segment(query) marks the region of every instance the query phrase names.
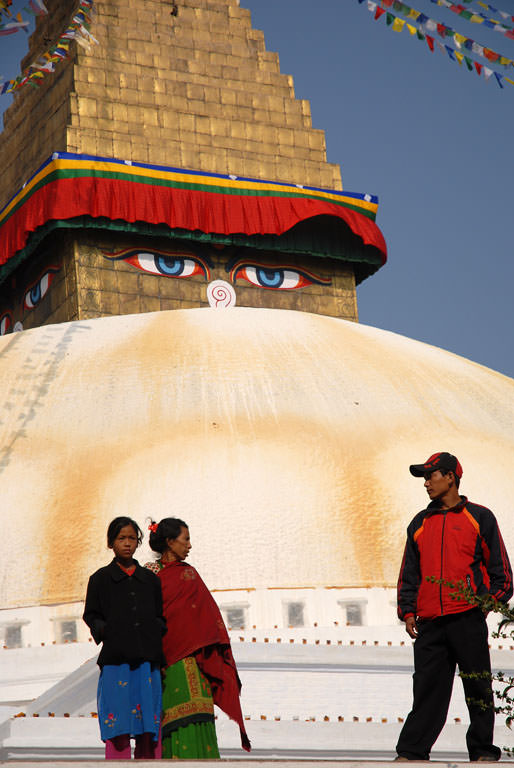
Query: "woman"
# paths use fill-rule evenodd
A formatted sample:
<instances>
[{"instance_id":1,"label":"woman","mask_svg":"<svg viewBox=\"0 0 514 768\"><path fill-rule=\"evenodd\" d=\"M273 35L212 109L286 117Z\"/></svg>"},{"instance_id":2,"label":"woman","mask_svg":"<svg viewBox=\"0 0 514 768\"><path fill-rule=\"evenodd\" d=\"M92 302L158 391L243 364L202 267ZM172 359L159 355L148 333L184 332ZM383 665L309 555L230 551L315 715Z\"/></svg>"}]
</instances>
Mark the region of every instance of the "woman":
<instances>
[{"instance_id":1,"label":"woman","mask_svg":"<svg viewBox=\"0 0 514 768\"><path fill-rule=\"evenodd\" d=\"M151 549L161 555L157 562L145 564L160 577L163 596L163 612L169 629L163 640L166 668L163 691L162 754L164 758L219 758L214 722L214 703L239 725L242 747L250 752L250 744L244 726L239 697L241 685L230 645L230 640L218 607L206 586L195 569L184 562L192 548L187 523L175 518L164 518L159 524L153 523L149 526L151 532L149 540Z\"/></svg>"}]
</instances>

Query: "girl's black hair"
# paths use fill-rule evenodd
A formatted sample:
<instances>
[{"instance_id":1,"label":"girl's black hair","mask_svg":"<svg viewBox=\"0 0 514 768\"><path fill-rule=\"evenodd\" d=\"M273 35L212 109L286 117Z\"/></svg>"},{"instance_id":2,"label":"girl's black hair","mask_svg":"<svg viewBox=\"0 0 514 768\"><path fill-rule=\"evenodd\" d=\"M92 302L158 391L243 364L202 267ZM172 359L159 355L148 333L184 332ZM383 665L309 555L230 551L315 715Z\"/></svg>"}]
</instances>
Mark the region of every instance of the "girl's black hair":
<instances>
[{"instance_id":1,"label":"girl's black hair","mask_svg":"<svg viewBox=\"0 0 514 768\"><path fill-rule=\"evenodd\" d=\"M149 538L149 544L152 550L158 553L163 554L167 548L167 539L175 539L180 535L182 527L188 529L188 525L184 521L177 518L169 517L170 518L165 518L160 521L155 531L151 531ZM155 524L152 521L152 528Z\"/></svg>"},{"instance_id":2,"label":"girl's black hair","mask_svg":"<svg viewBox=\"0 0 514 768\"><path fill-rule=\"evenodd\" d=\"M138 546L142 543L143 538L143 534L137 523L131 518L124 516L120 516L112 520L108 527L107 534L107 543L109 548L111 548L121 529L128 525L132 526L137 536Z\"/></svg>"}]
</instances>

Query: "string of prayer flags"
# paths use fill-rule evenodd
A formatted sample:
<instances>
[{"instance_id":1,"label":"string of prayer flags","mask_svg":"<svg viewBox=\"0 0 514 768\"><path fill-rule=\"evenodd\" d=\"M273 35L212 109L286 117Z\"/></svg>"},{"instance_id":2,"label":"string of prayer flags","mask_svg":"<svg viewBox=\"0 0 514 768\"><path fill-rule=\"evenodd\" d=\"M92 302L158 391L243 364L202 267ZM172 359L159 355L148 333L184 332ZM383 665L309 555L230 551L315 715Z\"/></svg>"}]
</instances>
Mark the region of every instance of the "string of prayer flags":
<instances>
[{"instance_id":1,"label":"string of prayer flags","mask_svg":"<svg viewBox=\"0 0 514 768\"><path fill-rule=\"evenodd\" d=\"M47 74L55 71L55 66L59 61L68 57L70 45L73 40L89 51L92 45L99 43L90 32L91 18L93 10L93 0L81 0L74 12L71 21L55 43L35 61L22 71L21 75L12 80L0 83L0 95L13 92L28 84L37 88L42 79ZM31 0L38 9L44 7L43 0ZM0 27L0 36L2 33L2 27Z\"/></svg>"},{"instance_id":2,"label":"string of prayer flags","mask_svg":"<svg viewBox=\"0 0 514 768\"><path fill-rule=\"evenodd\" d=\"M9 9L12 4L12 0L0 0L0 35L5 35L12 34L22 29L28 33L29 21L23 18L21 12L17 13L14 17ZM28 5L21 9L33 16L47 15L48 11L43 0L29 0ZM6 23L4 22L1 15L2 13L10 20Z\"/></svg>"},{"instance_id":3,"label":"string of prayer flags","mask_svg":"<svg viewBox=\"0 0 514 768\"><path fill-rule=\"evenodd\" d=\"M476 13L466 9L462 5L451 0L431 0L432 3L448 8L453 12L471 22L481 24L488 28L501 33L510 39L514 39L514 31L513 27L490 18L481 13Z\"/></svg>"},{"instance_id":4,"label":"string of prayer flags","mask_svg":"<svg viewBox=\"0 0 514 768\"><path fill-rule=\"evenodd\" d=\"M9 21L6 23L0 23L0 36L3 36L15 33L21 29L28 33L29 22L24 20L23 19L20 12L15 16L13 21Z\"/></svg>"},{"instance_id":5,"label":"string of prayer flags","mask_svg":"<svg viewBox=\"0 0 514 768\"><path fill-rule=\"evenodd\" d=\"M29 13L35 16L39 16L48 14L48 11L42 0L29 0L29 4L22 9Z\"/></svg>"},{"instance_id":6,"label":"string of prayer flags","mask_svg":"<svg viewBox=\"0 0 514 768\"><path fill-rule=\"evenodd\" d=\"M501 10L481 0L476 0L476 2L476 4L493 13L499 14L503 19L508 20L514 22L514 16L507 12ZM475 1L475 0L461 0L465 3L470 3Z\"/></svg>"},{"instance_id":7,"label":"string of prayer flags","mask_svg":"<svg viewBox=\"0 0 514 768\"><path fill-rule=\"evenodd\" d=\"M432 33L437 34L444 39L451 38L453 42L458 49L464 48L470 52L493 63L497 63L505 67L514 67L514 61L492 50L481 45L472 39L462 35L449 26L430 18L425 14L416 10L400 0L380 0L380 3L388 8L392 8L401 13L409 19L416 20L423 33ZM392 13L390 19L386 22L392 26L394 17ZM395 31L400 31L400 26L397 22L395 26Z\"/></svg>"},{"instance_id":8,"label":"string of prayer flags","mask_svg":"<svg viewBox=\"0 0 514 768\"><path fill-rule=\"evenodd\" d=\"M411 35L415 34L419 40L426 41L432 53L436 47L451 60L461 65L465 63L468 71L475 71L479 77L483 75L486 82L493 74L499 87L503 89L505 81L514 86L514 80L479 63L445 43L444 44L427 33L426 29L428 25L425 20L422 26L414 27L405 19L400 19L382 6L393 7L396 0L367 0L367 9L374 14L375 21L385 15L386 19L386 25L390 27L395 31L400 32L406 27ZM423 14L414 11L418 16L411 15L410 18L415 18L419 23L419 16L428 18ZM414 10L406 6L409 12ZM357 0L361 5L364 0ZM437 30L437 22L433 22ZM399 4L405 7L404 2Z\"/></svg>"}]
</instances>

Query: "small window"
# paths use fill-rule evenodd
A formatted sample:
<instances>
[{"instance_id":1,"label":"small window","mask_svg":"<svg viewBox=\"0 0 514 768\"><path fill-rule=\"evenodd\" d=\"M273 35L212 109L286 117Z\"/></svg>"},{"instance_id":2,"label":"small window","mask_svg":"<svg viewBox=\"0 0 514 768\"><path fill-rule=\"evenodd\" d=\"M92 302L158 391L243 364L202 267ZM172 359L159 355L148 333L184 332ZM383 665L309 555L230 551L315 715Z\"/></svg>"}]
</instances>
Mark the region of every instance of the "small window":
<instances>
[{"instance_id":1,"label":"small window","mask_svg":"<svg viewBox=\"0 0 514 768\"><path fill-rule=\"evenodd\" d=\"M58 643L68 643L77 641L77 625L75 620L64 620L59 622L58 627Z\"/></svg>"},{"instance_id":2,"label":"small window","mask_svg":"<svg viewBox=\"0 0 514 768\"><path fill-rule=\"evenodd\" d=\"M357 603L349 603L345 605L346 611L346 624L350 626L359 626L363 625L363 621L362 608L361 604Z\"/></svg>"},{"instance_id":3,"label":"small window","mask_svg":"<svg viewBox=\"0 0 514 768\"><path fill-rule=\"evenodd\" d=\"M305 626L304 615L304 603L300 602L288 602L286 608L287 606L287 626L292 627L301 627Z\"/></svg>"},{"instance_id":4,"label":"small window","mask_svg":"<svg viewBox=\"0 0 514 768\"><path fill-rule=\"evenodd\" d=\"M224 611L227 624L230 628L245 628L245 607L240 607L234 606L230 607L224 608Z\"/></svg>"},{"instance_id":5,"label":"small window","mask_svg":"<svg viewBox=\"0 0 514 768\"><path fill-rule=\"evenodd\" d=\"M6 627L5 634L5 646L8 648L18 648L22 647L22 641L21 630L22 628L20 624L14 624Z\"/></svg>"}]
</instances>

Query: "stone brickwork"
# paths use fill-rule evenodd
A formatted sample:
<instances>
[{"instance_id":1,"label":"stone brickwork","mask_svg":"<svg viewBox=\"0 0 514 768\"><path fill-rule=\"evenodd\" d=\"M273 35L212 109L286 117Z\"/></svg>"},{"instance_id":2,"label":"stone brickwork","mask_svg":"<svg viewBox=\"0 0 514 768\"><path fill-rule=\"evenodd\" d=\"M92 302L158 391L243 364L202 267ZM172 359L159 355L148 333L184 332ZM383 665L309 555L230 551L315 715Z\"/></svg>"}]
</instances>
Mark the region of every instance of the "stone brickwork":
<instances>
[{"instance_id":1,"label":"stone brickwork","mask_svg":"<svg viewBox=\"0 0 514 768\"><path fill-rule=\"evenodd\" d=\"M89 233L60 234L51 236L54 248L48 249L35 261L20 269L0 289L0 318L8 311L12 327L18 321L27 329L45 324L77 319L89 319L105 316L208 306L207 289L209 282L220 279L231 283L235 291L237 306L300 310L357 321L354 272L350 266L332 259L319 259L290 255L284 256L248 249L216 248L155 238L90 231ZM133 252L159 251L170 255L189 256L205 266L205 270L189 277L180 278L148 273L121 258L112 257L129 250ZM236 256L240 264L266 266L271 270L282 268L306 280L307 284L294 289L271 289L252 284L242 276L242 270L232 277L227 268ZM52 283L37 296L40 282L49 271L52 276ZM32 290L34 307L28 307L23 297ZM323 280L328 284L309 282L309 276ZM55 253L62 254L57 260Z\"/></svg>"},{"instance_id":2,"label":"stone brickwork","mask_svg":"<svg viewBox=\"0 0 514 768\"><path fill-rule=\"evenodd\" d=\"M44 78L38 90L28 85L16 92L13 103L4 113L4 128L0 143L0 166L2 170L2 182L0 186L0 209L54 151L65 151L67 147L67 131L71 116L70 95L74 89L73 80L74 63L77 56L74 43L70 49L72 53L71 58L57 65L56 72ZM64 29L74 8L75 0L50 0L46 3L50 11L49 16L39 17L36 29L30 39L30 49L21 64L22 69L42 54Z\"/></svg>"},{"instance_id":3,"label":"stone brickwork","mask_svg":"<svg viewBox=\"0 0 514 768\"><path fill-rule=\"evenodd\" d=\"M96 0L92 32L99 42L89 53L71 44L70 58L58 65L55 73L45 77L39 90L21 88L5 115L5 128L0 145L0 161L3 172L0 206L4 204L52 152L61 151L336 189L342 189L339 167L326 162L324 131L312 128L309 103L295 98L292 77L281 73L277 54L266 51L263 33L252 28L250 13L235 0ZM185 246L168 239L77 229L55 231L44 239L35 252L0 285L0 309L25 328L71 320L208 305L205 273L182 279L144 273L122 260L108 260L103 254L129 248L174 250ZM233 281L238 306L295 309L358 320L353 265L332 259L318 259L243 249L249 261L265 267L297 269L318 277L321 282L306 280L294 290L273 290L257 286L237 275ZM29 64L59 36L73 12L76 0L48 0L49 15L39 18L23 65ZM231 249L220 250L208 249L209 279L228 279L226 265ZM30 288L37 303L28 307L22 299ZM46 284L45 269L53 270ZM37 297L39 281L45 290Z\"/></svg>"},{"instance_id":4,"label":"stone brickwork","mask_svg":"<svg viewBox=\"0 0 514 768\"><path fill-rule=\"evenodd\" d=\"M171 4L162 0L95 0L96 15L92 30L99 43L89 54L73 45L71 59L57 65L56 73L45 78L39 91L26 86L17 93L13 105L7 110L0 154L1 167L5 170L1 206L52 151L66 151L303 184L341 189L340 167L326 162L324 131L312 128L309 102L295 99L292 77L281 73L277 54L266 51L263 34L251 26L250 12L239 6L238 0L177 0L177 16L170 15ZM48 0L49 16L40 19L24 64L36 58L61 31L75 6L70 0Z\"/></svg>"},{"instance_id":5,"label":"stone brickwork","mask_svg":"<svg viewBox=\"0 0 514 768\"><path fill-rule=\"evenodd\" d=\"M151 244L153 249L169 253L188 254L209 266L209 280L203 273L184 278L178 278L146 273L122 259L107 258L111 254L129 249L149 252L149 240L142 237L96 234L76 242L79 319L88 319L101 316L209 306L207 296L208 281L219 279L231 281L226 268L235 255L230 247L221 250L208 247L197 248L175 241L154 239ZM250 284L240 276L233 280L238 306L296 309L357 320L357 311L353 270L343 263L330 260L286 256L282 259L275 254L265 254L248 249L243 256L238 251L238 260L247 264L267 264L274 269L279 265L317 276L322 279L330 279L330 285L310 284L298 289L288 290L267 289Z\"/></svg>"}]
</instances>

